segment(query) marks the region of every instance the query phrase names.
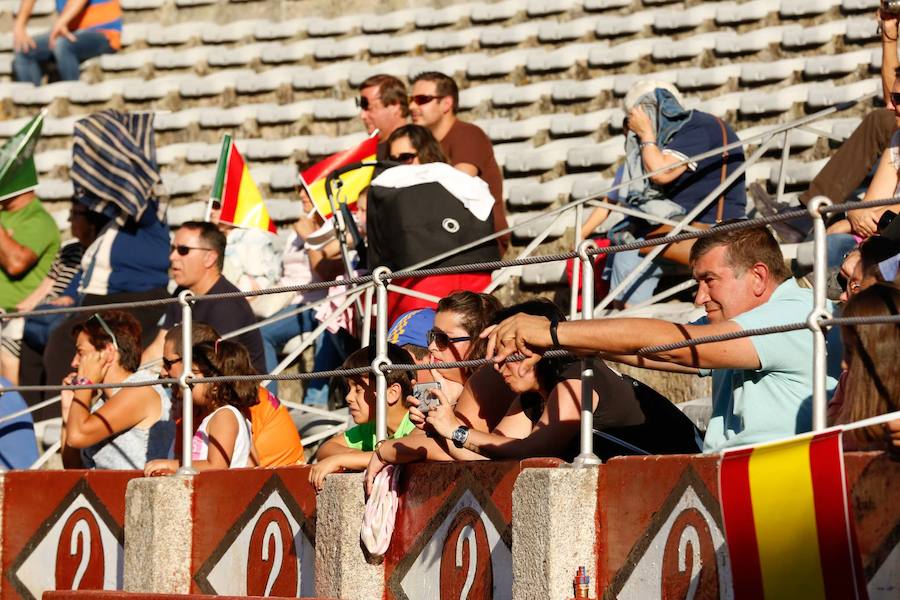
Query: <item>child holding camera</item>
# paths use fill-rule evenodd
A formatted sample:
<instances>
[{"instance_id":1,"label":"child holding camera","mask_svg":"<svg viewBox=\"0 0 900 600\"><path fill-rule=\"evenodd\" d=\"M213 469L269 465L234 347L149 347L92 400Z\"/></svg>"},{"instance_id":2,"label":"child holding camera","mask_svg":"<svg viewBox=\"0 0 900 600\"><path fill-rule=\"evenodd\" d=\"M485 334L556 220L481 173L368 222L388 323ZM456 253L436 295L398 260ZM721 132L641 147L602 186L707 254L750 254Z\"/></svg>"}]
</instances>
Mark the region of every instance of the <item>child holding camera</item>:
<instances>
[{"instance_id":1,"label":"child holding camera","mask_svg":"<svg viewBox=\"0 0 900 600\"><path fill-rule=\"evenodd\" d=\"M351 416L356 425L342 434L336 435L322 445L318 452L318 461L310 471L310 481L320 492L328 474L344 470L361 471L365 469L376 449L376 380L370 373L347 378L349 391L346 397ZM410 421L405 399L413 393L414 374L404 370L394 370L386 373L387 385L387 430L389 439L400 439L416 429ZM369 366L375 358L375 347L371 345L351 353L342 366L345 370ZM389 342L387 356L392 364L409 364L414 361L407 351Z\"/></svg>"}]
</instances>

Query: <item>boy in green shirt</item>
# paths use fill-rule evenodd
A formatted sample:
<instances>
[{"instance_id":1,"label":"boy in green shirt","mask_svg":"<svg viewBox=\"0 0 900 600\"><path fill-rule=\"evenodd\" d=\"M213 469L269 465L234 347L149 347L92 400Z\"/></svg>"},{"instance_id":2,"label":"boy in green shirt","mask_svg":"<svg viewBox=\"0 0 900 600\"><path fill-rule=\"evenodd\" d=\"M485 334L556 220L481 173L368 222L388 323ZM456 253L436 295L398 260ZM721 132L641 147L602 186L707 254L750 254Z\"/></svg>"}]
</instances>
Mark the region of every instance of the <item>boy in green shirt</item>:
<instances>
[{"instance_id":1,"label":"boy in green shirt","mask_svg":"<svg viewBox=\"0 0 900 600\"><path fill-rule=\"evenodd\" d=\"M351 416L357 425L342 434L337 434L322 445L317 454L318 461L310 471L310 481L320 492L328 474L344 470L363 471L368 464L375 447L376 382L374 377L369 373L347 378L348 388L347 401ZM387 428L389 439L399 439L416 429L410 421L405 399L412 394L414 373L395 370L387 373ZM350 369L369 366L375 357L374 347L370 345L351 354L341 368ZM389 342L387 356L392 364L409 364L413 362L412 356L405 350Z\"/></svg>"}]
</instances>

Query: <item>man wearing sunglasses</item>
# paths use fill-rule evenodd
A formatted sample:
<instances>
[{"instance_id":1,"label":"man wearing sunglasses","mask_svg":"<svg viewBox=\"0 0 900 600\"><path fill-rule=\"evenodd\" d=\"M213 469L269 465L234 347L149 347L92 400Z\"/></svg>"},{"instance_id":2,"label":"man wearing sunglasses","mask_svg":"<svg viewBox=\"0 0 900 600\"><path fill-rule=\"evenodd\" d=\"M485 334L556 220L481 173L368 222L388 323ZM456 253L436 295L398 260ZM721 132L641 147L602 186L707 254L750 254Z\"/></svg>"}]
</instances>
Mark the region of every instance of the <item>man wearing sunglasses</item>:
<instances>
[{"instance_id":1,"label":"man wearing sunglasses","mask_svg":"<svg viewBox=\"0 0 900 600\"><path fill-rule=\"evenodd\" d=\"M481 178L487 183L495 202L492 216L495 232L508 227L502 195L502 174L496 161L490 139L478 126L459 120L456 115L459 99L458 87L454 79L438 72L426 72L418 75L412 80L412 90L409 99L409 108L413 123L428 128L439 142L451 165L472 176ZM501 254L509 244L509 235L500 238Z\"/></svg>"},{"instance_id":2,"label":"man wearing sunglasses","mask_svg":"<svg viewBox=\"0 0 900 600\"><path fill-rule=\"evenodd\" d=\"M175 232L170 255L172 278L178 286L176 294L185 289L199 295L239 292L238 288L222 275L226 243L226 238L213 223L192 221L185 223ZM194 321L207 323L223 334L254 324L256 320L245 297L202 301L192 303ZM162 358L166 332L182 321L182 307L178 304L169 304L166 309L160 330L156 338L143 353L143 363ZM266 372L262 340L258 328L238 336L234 339L245 346L250 354L253 365L261 374Z\"/></svg>"},{"instance_id":3,"label":"man wearing sunglasses","mask_svg":"<svg viewBox=\"0 0 900 600\"><path fill-rule=\"evenodd\" d=\"M370 135L377 129L379 140L376 155L377 160L384 160L388 159L389 149L386 141L393 131L399 127L406 124L409 113L406 94L406 86L398 79L390 75L380 74L368 78L360 84L357 105L360 110L360 117Z\"/></svg>"}]
</instances>

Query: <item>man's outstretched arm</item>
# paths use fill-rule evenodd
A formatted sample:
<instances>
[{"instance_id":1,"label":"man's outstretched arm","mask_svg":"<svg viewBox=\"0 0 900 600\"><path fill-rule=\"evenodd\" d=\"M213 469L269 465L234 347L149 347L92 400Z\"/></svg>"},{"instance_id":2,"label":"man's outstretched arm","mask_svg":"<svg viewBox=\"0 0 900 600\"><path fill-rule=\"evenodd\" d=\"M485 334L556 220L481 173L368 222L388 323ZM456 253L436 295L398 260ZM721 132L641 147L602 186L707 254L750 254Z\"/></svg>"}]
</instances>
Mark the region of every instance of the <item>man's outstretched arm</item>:
<instances>
[{"instance_id":1,"label":"man's outstretched arm","mask_svg":"<svg viewBox=\"0 0 900 600\"><path fill-rule=\"evenodd\" d=\"M634 356L643 348L703 337L740 331L740 326L732 321L706 325L682 325L656 319L613 318L558 323L557 335L561 347L579 352L626 356ZM489 337L488 356L500 361L517 351L529 357L525 364L538 362L540 352L553 346L550 333L550 323L546 318L517 314L481 335ZM683 348L653 355L645 358L692 368L727 368L756 369L760 367L759 357L749 337L733 340Z\"/></svg>"}]
</instances>

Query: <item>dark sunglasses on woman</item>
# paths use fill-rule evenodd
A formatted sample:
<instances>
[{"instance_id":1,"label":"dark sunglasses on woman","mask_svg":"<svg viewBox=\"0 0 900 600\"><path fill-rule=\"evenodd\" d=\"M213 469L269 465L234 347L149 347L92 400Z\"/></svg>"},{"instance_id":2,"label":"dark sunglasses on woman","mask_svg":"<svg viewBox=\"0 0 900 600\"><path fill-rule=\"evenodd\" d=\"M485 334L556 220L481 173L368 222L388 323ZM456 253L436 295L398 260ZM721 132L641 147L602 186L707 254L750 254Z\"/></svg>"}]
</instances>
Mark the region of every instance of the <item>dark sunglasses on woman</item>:
<instances>
[{"instance_id":1,"label":"dark sunglasses on woman","mask_svg":"<svg viewBox=\"0 0 900 600\"><path fill-rule=\"evenodd\" d=\"M432 329L427 332L427 340L429 344L434 343L439 350L444 350L452 343L467 341L472 340L471 336L450 337L447 333L439 329Z\"/></svg>"},{"instance_id":2,"label":"dark sunglasses on woman","mask_svg":"<svg viewBox=\"0 0 900 600\"><path fill-rule=\"evenodd\" d=\"M389 158L392 161L400 163L411 163L417 156L417 154L412 152L406 152L395 155L390 155Z\"/></svg>"}]
</instances>

